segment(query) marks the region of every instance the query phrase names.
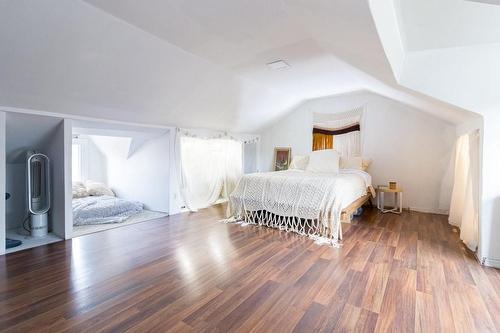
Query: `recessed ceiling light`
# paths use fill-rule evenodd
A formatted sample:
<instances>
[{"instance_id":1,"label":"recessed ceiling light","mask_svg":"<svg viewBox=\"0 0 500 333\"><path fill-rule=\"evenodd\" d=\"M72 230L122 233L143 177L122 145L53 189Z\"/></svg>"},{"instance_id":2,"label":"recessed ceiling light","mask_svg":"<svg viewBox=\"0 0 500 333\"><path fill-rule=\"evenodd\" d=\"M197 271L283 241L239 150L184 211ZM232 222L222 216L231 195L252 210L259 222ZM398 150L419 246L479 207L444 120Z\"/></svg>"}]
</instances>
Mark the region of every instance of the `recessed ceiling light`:
<instances>
[{"instance_id":1,"label":"recessed ceiling light","mask_svg":"<svg viewBox=\"0 0 500 333\"><path fill-rule=\"evenodd\" d=\"M273 62L267 64L267 65L270 69L275 70L289 68L290 66L289 64L282 60L278 60Z\"/></svg>"}]
</instances>

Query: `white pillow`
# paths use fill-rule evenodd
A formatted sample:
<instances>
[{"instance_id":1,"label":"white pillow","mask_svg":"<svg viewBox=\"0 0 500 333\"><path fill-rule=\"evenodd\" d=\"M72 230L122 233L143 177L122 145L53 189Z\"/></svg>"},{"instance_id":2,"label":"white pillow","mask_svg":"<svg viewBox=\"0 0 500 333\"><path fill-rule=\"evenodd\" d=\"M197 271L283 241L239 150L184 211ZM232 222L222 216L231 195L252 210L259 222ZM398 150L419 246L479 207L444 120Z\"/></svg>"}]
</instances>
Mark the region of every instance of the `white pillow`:
<instances>
[{"instance_id":1,"label":"white pillow","mask_svg":"<svg viewBox=\"0 0 500 333\"><path fill-rule=\"evenodd\" d=\"M339 167L339 153L332 149L327 150L320 150L314 151L310 154L309 158L309 162L307 166L306 170L311 172L326 173L338 173Z\"/></svg>"},{"instance_id":2,"label":"white pillow","mask_svg":"<svg viewBox=\"0 0 500 333\"><path fill-rule=\"evenodd\" d=\"M111 196L115 196L114 192L108 187L104 184L99 182L87 181L86 186L88 192L90 196L101 196L106 195Z\"/></svg>"},{"instance_id":3,"label":"white pillow","mask_svg":"<svg viewBox=\"0 0 500 333\"><path fill-rule=\"evenodd\" d=\"M292 169L305 170L308 164L309 160L309 156L294 156L291 162L289 169Z\"/></svg>"},{"instance_id":4,"label":"white pillow","mask_svg":"<svg viewBox=\"0 0 500 333\"><path fill-rule=\"evenodd\" d=\"M85 186L82 182L73 182L72 187L72 194L73 198L81 198L89 196L89 194Z\"/></svg>"},{"instance_id":5,"label":"white pillow","mask_svg":"<svg viewBox=\"0 0 500 333\"><path fill-rule=\"evenodd\" d=\"M362 170L363 168L363 161L362 157L351 157L347 158L345 157L341 157L340 160L340 168L343 169L353 169Z\"/></svg>"}]
</instances>

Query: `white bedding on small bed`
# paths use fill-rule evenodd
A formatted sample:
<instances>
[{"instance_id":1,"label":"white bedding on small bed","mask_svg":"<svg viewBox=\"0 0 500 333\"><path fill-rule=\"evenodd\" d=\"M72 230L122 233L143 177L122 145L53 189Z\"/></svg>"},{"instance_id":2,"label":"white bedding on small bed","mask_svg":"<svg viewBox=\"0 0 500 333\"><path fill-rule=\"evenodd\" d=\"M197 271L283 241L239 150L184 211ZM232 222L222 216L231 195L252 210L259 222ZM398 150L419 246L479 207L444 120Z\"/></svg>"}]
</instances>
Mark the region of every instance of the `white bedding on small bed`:
<instances>
[{"instance_id":1,"label":"white bedding on small bed","mask_svg":"<svg viewBox=\"0 0 500 333\"><path fill-rule=\"evenodd\" d=\"M74 198L72 202L73 210L73 224L76 225L98 224L109 223L119 223L125 221L125 220L143 210L143 204L136 201L130 201L110 196L90 196L82 198Z\"/></svg>"}]
</instances>

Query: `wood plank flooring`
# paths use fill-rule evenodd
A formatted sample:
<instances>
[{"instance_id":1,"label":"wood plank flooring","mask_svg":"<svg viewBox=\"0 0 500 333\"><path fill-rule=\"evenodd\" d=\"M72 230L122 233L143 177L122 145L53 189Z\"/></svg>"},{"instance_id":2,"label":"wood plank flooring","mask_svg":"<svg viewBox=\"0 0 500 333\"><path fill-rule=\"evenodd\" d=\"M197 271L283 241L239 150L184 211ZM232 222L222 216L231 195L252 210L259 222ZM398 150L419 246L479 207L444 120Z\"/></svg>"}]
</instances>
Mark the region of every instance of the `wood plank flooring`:
<instances>
[{"instance_id":1,"label":"wood plank flooring","mask_svg":"<svg viewBox=\"0 0 500 333\"><path fill-rule=\"evenodd\" d=\"M455 231L448 225L444 216L411 212L400 215L383 215L372 209L345 228L343 248L339 249L316 245L307 238L275 230L251 226L227 225L217 221L223 216L224 206L217 206L192 214L185 214L111 230L0 257L0 332L332 332L477 332L500 331L500 274L498 270L481 267L464 249Z\"/></svg>"}]
</instances>

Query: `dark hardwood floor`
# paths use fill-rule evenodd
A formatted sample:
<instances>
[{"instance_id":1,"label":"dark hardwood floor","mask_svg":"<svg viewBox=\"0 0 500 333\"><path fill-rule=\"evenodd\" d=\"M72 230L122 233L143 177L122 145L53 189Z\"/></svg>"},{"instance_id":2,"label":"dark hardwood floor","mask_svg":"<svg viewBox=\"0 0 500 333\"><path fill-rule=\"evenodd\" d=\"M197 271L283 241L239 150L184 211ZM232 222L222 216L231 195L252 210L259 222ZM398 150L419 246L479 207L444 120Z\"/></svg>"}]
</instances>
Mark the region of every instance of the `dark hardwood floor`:
<instances>
[{"instance_id":1,"label":"dark hardwood floor","mask_svg":"<svg viewBox=\"0 0 500 333\"><path fill-rule=\"evenodd\" d=\"M453 332L500 331L500 273L496 270L481 267L463 248L456 232L448 225L444 216L405 212L402 216L378 214L376 210L369 210L352 224L345 226L344 247L339 249L316 245L309 239L275 230L251 226L227 225L217 221L223 216L223 207L218 206L191 214L185 214L111 230L0 257L0 332L159 332L166 331L189 332L311 332L322 331L385 332Z\"/></svg>"}]
</instances>

